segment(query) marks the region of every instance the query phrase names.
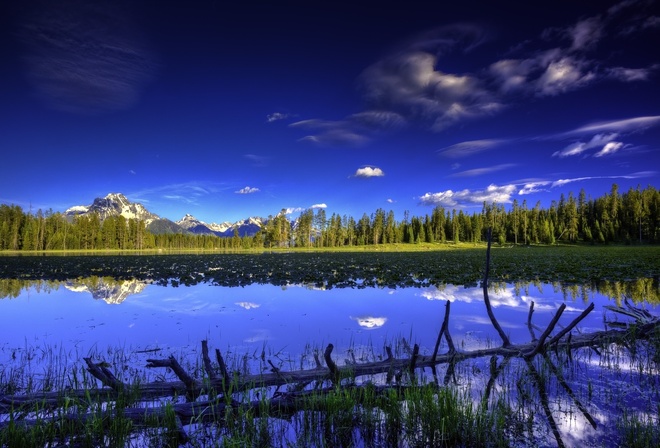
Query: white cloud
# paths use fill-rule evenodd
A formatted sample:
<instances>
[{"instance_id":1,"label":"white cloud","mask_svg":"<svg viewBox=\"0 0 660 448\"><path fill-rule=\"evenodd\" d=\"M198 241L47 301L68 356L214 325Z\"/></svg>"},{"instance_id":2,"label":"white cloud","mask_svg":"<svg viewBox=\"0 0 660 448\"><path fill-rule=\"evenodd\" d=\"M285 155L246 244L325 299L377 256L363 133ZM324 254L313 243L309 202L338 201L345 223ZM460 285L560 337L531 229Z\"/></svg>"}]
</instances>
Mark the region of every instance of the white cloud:
<instances>
[{"instance_id":1,"label":"white cloud","mask_svg":"<svg viewBox=\"0 0 660 448\"><path fill-rule=\"evenodd\" d=\"M381 177L385 175L385 174L380 168L367 166L362 168L357 169L354 175L354 177L368 178L373 177Z\"/></svg>"},{"instance_id":2,"label":"white cloud","mask_svg":"<svg viewBox=\"0 0 660 448\"><path fill-rule=\"evenodd\" d=\"M636 69L621 67L613 67L608 69L606 73L608 77L612 78L612 79L624 82L647 81L658 68L657 64L647 68L636 68Z\"/></svg>"},{"instance_id":3,"label":"white cloud","mask_svg":"<svg viewBox=\"0 0 660 448\"><path fill-rule=\"evenodd\" d=\"M472 191L467 189L455 192L450 190L434 193L427 193L419 197L421 205L439 205L445 207L452 207L482 204L484 202L490 203L494 202L499 203L507 203L511 202L511 195L516 192L516 185L508 185L502 186L490 185L484 190L476 190Z\"/></svg>"},{"instance_id":4,"label":"white cloud","mask_svg":"<svg viewBox=\"0 0 660 448\"><path fill-rule=\"evenodd\" d=\"M529 76L536 64L534 60L524 60L504 59L494 63L489 67L490 75L494 77L497 84L499 84L499 90L505 94L515 93L517 91L521 91L527 88L526 83Z\"/></svg>"},{"instance_id":5,"label":"white cloud","mask_svg":"<svg viewBox=\"0 0 660 448\"><path fill-rule=\"evenodd\" d=\"M524 184L522 188L518 191L518 195L523 195L535 193L548 191L548 189L543 188L551 183L548 181L538 181L536 182L529 182Z\"/></svg>"},{"instance_id":6,"label":"white cloud","mask_svg":"<svg viewBox=\"0 0 660 448\"><path fill-rule=\"evenodd\" d=\"M601 157L607 155L613 154L623 147L625 145L621 142L608 142L600 151L595 154L594 153L594 157Z\"/></svg>"},{"instance_id":7,"label":"white cloud","mask_svg":"<svg viewBox=\"0 0 660 448\"><path fill-rule=\"evenodd\" d=\"M396 201L390 198L389 197L386 201L386 202L391 203L395 203Z\"/></svg>"},{"instance_id":8,"label":"white cloud","mask_svg":"<svg viewBox=\"0 0 660 448\"><path fill-rule=\"evenodd\" d=\"M452 53L471 51L484 42L485 30L475 25L456 25L443 27L421 34L394 48L392 52L365 69L358 80L367 106L364 111L336 121L306 120L291 125L315 131L300 140L318 144L358 146L367 142L382 130L395 130L412 123L420 124L432 131L439 132L457 124L495 114L526 97L557 96L586 87L598 81L606 79L627 82L648 81L660 65L633 68L608 66L607 60L594 59L605 36L615 35L632 6L623 3L604 14L583 18L568 27L550 29L543 32L534 44L519 46L504 59L488 61L484 66L467 71L458 72L445 59ZM497 142L475 141L470 148L467 142L438 151L443 155L453 157L486 150ZM646 14L648 26L639 25L636 33L659 26L660 20L656 16ZM511 57L513 52L519 53L533 47L537 49L519 57ZM578 154L584 151L579 145L564 152Z\"/></svg>"},{"instance_id":9,"label":"white cloud","mask_svg":"<svg viewBox=\"0 0 660 448\"><path fill-rule=\"evenodd\" d=\"M246 187L243 188L234 192L237 194L252 194L260 191L260 189L259 188L246 186Z\"/></svg>"},{"instance_id":10,"label":"white cloud","mask_svg":"<svg viewBox=\"0 0 660 448\"><path fill-rule=\"evenodd\" d=\"M248 302L244 301L245 302L236 302L235 304L247 310L258 308L262 305L251 302Z\"/></svg>"},{"instance_id":11,"label":"white cloud","mask_svg":"<svg viewBox=\"0 0 660 448\"><path fill-rule=\"evenodd\" d=\"M591 72L585 72L583 66L584 64L570 57L564 57L560 59L550 62L546 68L543 74L537 81L537 94L542 95L554 96L581 87L586 84L595 79L595 74Z\"/></svg>"},{"instance_id":12,"label":"white cloud","mask_svg":"<svg viewBox=\"0 0 660 448\"><path fill-rule=\"evenodd\" d=\"M581 21L568 30L572 41L572 50L579 50L595 46L602 36L603 29L603 25L600 19L596 17L592 17Z\"/></svg>"},{"instance_id":13,"label":"white cloud","mask_svg":"<svg viewBox=\"0 0 660 448\"><path fill-rule=\"evenodd\" d=\"M285 214L289 215L287 214L299 213L309 209L323 209L327 208L327 204L323 203L318 203L320 204L314 204L308 207L289 207L285 209Z\"/></svg>"},{"instance_id":14,"label":"white cloud","mask_svg":"<svg viewBox=\"0 0 660 448\"><path fill-rule=\"evenodd\" d=\"M480 117L498 111L501 107L496 97L484 86L482 81L476 75L447 73L438 69L438 59L434 54L410 49L379 61L366 69L362 76L362 81L367 101L380 109L391 110L411 120L426 122L432 130L439 131L463 119Z\"/></svg>"},{"instance_id":15,"label":"white cloud","mask_svg":"<svg viewBox=\"0 0 660 448\"><path fill-rule=\"evenodd\" d=\"M355 320L360 327L368 329L372 329L379 328L384 326L388 319L385 317L374 317L370 316L354 317L350 317L354 322Z\"/></svg>"},{"instance_id":16,"label":"white cloud","mask_svg":"<svg viewBox=\"0 0 660 448\"><path fill-rule=\"evenodd\" d=\"M586 142L576 142L572 143L562 150L554 152L552 156L562 158L579 155L590 149L598 147L602 147L617 138L619 134L615 133L610 133L606 134L597 134L592 137L590 141Z\"/></svg>"}]
</instances>

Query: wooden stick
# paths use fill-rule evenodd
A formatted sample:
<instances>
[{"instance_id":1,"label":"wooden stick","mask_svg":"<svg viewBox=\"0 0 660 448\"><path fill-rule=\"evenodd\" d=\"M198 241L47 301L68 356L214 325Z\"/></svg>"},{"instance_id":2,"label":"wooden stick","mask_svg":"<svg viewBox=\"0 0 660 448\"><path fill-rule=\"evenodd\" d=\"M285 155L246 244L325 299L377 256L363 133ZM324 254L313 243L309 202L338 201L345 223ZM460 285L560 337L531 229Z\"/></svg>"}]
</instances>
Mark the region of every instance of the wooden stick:
<instances>
[{"instance_id":1,"label":"wooden stick","mask_svg":"<svg viewBox=\"0 0 660 448\"><path fill-rule=\"evenodd\" d=\"M447 301L445 313L442 326L437 338L432 357L434 359L437 355L443 334L444 334L449 347L449 353L454 353L455 349L452 338L449 333L448 325L450 309L450 301Z\"/></svg>"},{"instance_id":2,"label":"wooden stick","mask_svg":"<svg viewBox=\"0 0 660 448\"><path fill-rule=\"evenodd\" d=\"M414 344L413 353L411 357L409 368L410 373L411 375L413 374L416 367L416 364L419 352L419 346L418 344Z\"/></svg>"},{"instance_id":3,"label":"wooden stick","mask_svg":"<svg viewBox=\"0 0 660 448\"><path fill-rule=\"evenodd\" d=\"M87 357L88 358L83 358L87 365L87 369L91 374L102 382L105 386L109 387L115 391L119 392L123 390L126 386L125 384L118 380L110 370L105 366L105 362L96 363L92 362L91 358Z\"/></svg>"},{"instance_id":4,"label":"wooden stick","mask_svg":"<svg viewBox=\"0 0 660 448\"><path fill-rule=\"evenodd\" d=\"M324 357L326 364L332 375L335 380L338 380L340 377L340 373L338 367L332 359L331 354L334 348L333 344L329 343L324 353Z\"/></svg>"},{"instance_id":5,"label":"wooden stick","mask_svg":"<svg viewBox=\"0 0 660 448\"><path fill-rule=\"evenodd\" d=\"M203 361L207 374L211 380L216 380L216 375L211 363L208 350L208 340L201 340L202 351L202 355Z\"/></svg>"},{"instance_id":6,"label":"wooden stick","mask_svg":"<svg viewBox=\"0 0 660 448\"><path fill-rule=\"evenodd\" d=\"M189 399L194 399L201 391L200 385L183 369L174 356L171 356L167 359L147 359L147 363L146 367L150 368L163 367L170 368L175 374L186 386L187 394Z\"/></svg>"},{"instance_id":7,"label":"wooden stick","mask_svg":"<svg viewBox=\"0 0 660 448\"><path fill-rule=\"evenodd\" d=\"M226 386L228 387L228 386L230 382L230 377L224 360L219 349L215 350L216 357L220 370L223 379Z\"/></svg>"},{"instance_id":8,"label":"wooden stick","mask_svg":"<svg viewBox=\"0 0 660 448\"><path fill-rule=\"evenodd\" d=\"M568 333L582 320L594 309L594 303L592 302L583 312L566 327L556 335L548 341L548 345L551 345L559 341L564 335Z\"/></svg>"},{"instance_id":9,"label":"wooden stick","mask_svg":"<svg viewBox=\"0 0 660 448\"><path fill-rule=\"evenodd\" d=\"M486 264L484 278L482 284L485 305L486 305L487 312L492 324L497 331L503 342L503 347L509 347L511 344L508 337L498 322L493 313L488 294L488 281L490 262L490 255L492 232L492 227L488 229L488 239L486 257Z\"/></svg>"},{"instance_id":10,"label":"wooden stick","mask_svg":"<svg viewBox=\"0 0 660 448\"><path fill-rule=\"evenodd\" d=\"M546 329L542 334L537 343L535 348L531 351L523 354L524 357L529 358L533 357L541 351L543 347L545 341L556 325L558 321L566 307L566 306L563 302L558 309L557 312L549 324Z\"/></svg>"}]
</instances>

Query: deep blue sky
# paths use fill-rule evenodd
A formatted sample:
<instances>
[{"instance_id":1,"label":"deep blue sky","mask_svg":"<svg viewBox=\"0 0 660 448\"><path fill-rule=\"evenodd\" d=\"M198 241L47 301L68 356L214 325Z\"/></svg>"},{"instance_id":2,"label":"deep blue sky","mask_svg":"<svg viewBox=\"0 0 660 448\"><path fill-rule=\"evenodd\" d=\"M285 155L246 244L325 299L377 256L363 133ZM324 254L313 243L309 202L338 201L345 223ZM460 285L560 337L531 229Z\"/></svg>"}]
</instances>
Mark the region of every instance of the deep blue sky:
<instances>
[{"instance_id":1,"label":"deep blue sky","mask_svg":"<svg viewBox=\"0 0 660 448\"><path fill-rule=\"evenodd\" d=\"M617 182L620 188L660 186L660 16L658 1L624 1L480 2L472 1L340 2L185 1L13 1L0 5L0 202L32 209L63 211L72 205L89 205L94 198L118 191L160 215L177 221L187 212L206 222L234 221L251 216L268 216L290 208L292 218L308 207L326 207L327 214L361 216L381 208L424 216L436 205L476 212L484 201L543 203L583 188L590 197L602 196Z\"/></svg>"}]
</instances>

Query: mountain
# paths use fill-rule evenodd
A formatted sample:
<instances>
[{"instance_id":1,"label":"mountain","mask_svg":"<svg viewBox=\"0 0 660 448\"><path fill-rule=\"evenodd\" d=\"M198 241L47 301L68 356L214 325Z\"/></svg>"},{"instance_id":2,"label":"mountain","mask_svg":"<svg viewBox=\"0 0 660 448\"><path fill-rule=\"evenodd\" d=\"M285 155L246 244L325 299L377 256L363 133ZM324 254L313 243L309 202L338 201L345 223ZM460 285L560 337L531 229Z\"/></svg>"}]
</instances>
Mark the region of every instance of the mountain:
<instances>
[{"instance_id":1,"label":"mountain","mask_svg":"<svg viewBox=\"0 0 660 448\"><path fill-rule=\"evenodd\" d=\"M236 230L239 236L253 236L260 231L265 223L262 218L251 217L244 220L237 221L236 223L224 222L220 224L213 223L209 224L199 220L187 213L182 219L176 222L177 225L191 233L213 235L224 237L232 237Z\"/></svg>"},{"instance_id":2,"label":"mountain","mask_svg":"<svg viewBox=\"0 0 660 448\"><path fill-rule=\"evenodd\" d=\"M75 217L95 213L103 220L111 216L123 216L128 219L136 219L145 221L147 229L155 234L172 233L189 233L203 235L214 235L222 237L232 237L235 231L241 236L253 236L260 231L267 221L257 217L252 217L233 223L229 222L217 223L206 223L197 219L190 214L186 214L181 220L174 222L150 212L140 203L129 201L122 193L111 193L102 198L96 198L90 206L79 205L71 207L63 213L70 221Z\"/></svg>"},{"instance_id":3,"label":"mountain","mask_svg":"<svg viewBox=\"0 0 660 448\"><path fill-rule=\"evenodd\" d=\"M116 216L121 215L128 219L136 219L145 221L148 224L155 220L160 219L160 217L150 212L141 203L131 203L122 193L111 193L103 198L96 198L90 206L75 206L68 209L64 212L64 216L71 217L95 213L103 220L110 216Z\"/></svg>"},{"instance_id":4,"label":"mountain","mask_svg":"<svg viewBox=\"0 0 660 448\"><path fill-rule=\"evenodd\" d=\"M172 233L186 233L186 231L170 220L165 218L161 218L157 215L148 211L142 204L135 202L130 202L122 193L111 193L102 198L96 198L91 205L87 206L80 205L71 207L63 213L67 218L72 219L77 216L82 216L95 213L103 220L110 216L122 216L128 219L136 219L144 221L148 230L155 234Z\"/></svg>"},{"instance_id":5,"label":"mountain","mask_svg":"<svg viewBox=\"0 0 660 448\"><path fill-rule=\"evenodd\" d=\"M203 235L217 235L225 231L231 224L229 223L224 223L227 225L208 224L195 218L195 217L187 213L181 220L175 222L177 225L191 233Z\"/></svg>"},{"instance_id":6,"label":"mountain","mask_svg":"<svg viewBox=\"0 0 660 448\"><path fill-rule=\"evenodd\" d=\"M262 227L266 224L266 220L256 217L251 217L246 219L235 223L228 229L223 233L223 236L233 236L236 229L238 236L253 236L260 231Z\"/></svg>"}]
</instances>

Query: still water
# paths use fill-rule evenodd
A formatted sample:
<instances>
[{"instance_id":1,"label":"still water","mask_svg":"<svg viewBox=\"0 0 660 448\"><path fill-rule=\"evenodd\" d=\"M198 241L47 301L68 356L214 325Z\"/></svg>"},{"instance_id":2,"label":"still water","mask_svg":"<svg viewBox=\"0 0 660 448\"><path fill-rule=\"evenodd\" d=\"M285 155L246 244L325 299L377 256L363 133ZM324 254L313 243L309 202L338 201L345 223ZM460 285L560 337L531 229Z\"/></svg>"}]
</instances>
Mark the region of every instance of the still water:
<instances>
[{"instance_id":1,"label":"still water","mask_svg":"<svg viewBox=\"0 0 660 448\"><path fill-rule=\"evenodd\" d=\"M187 287L168 287L134 281L101 280L93 282L73 281L47 286L39 284L26 287L18 297L0 300L3 323L0 358L27 346L60 345L85 353L93 347L128 347L133 350L161 349L166 352L180 352L197 347L202 339L208 339L211 346L238 352L260 350L264 347L277 352L301 353L306 346L323 346L332 342L338 349L368 345L380 352L385 345L403 337L431 352L442 322L446 301L453 301L449 331L463 350L482 347L490 341L497 341L498 337L486 315L481 288L448 285L440 288L379 289L375 288L322 290L302 285L279 286L254 284L244 287L227 288L203 284ZM530 335L526 324L530 303L535 302L533 323L544 328L562 302L568 305L561 321L567 324L593 301L597 308L579 327L584 331L603 330L603 305L614 303L612 299L584 288L568 291L558 286L545 285L501 285L492 289L489 295L499 322L515 344L529 342Z\"/></svg>"},{"instance_id":2,"label":"still water","mask_svg":"<svg viewBox=\"0 0 660 448\"><path fill-rule=\"evenodd\" d=\"M327 344L332 343L337 364L344 364L349 358L372 361L384 356L384 346L395 347L395 355L406 356L405 348L419 343L421 354L431 354L442 323L447 301L451 302L450 333L459 352L495 346L502 344L485 311L482 288L447 285L441 287L389 289L367 288L325 290L303 285L274 286L265 283L233 288L203 284L187 287L162 286L135 281L119 281L99 278L75 281L27 283L1 299L0 368L5 374L18 366L36 379L54 359L67 359L60 369L81 368L83 356L106 359L116 368L112 353L123 353L133 372L142 369L147 358L173 356L198 362L200 341L207 339L211 348L220 348L233 368L257 373L266 358L283 371L314 367L311 353L321 353ZM617 443L617 424L622 408L657 422L660 403L657 367L641 369L625 355L604 358L585 349L565 372L568 386L558 383L551 389L552 401L544 410L534 403L526 413L552 413L564 443L600 446ZM557 328L567 325L593 302L596 309L578 325L580 333L605 330L604 320L617 318L603 306L616 304L620 298L582 286L563 287L557 284L491 284L489 295L496 317L514 345L531 341L527 321L530 305L534 301L533 323L538 337L562 303L567 306ZM468 362L456 369L454 382L471 387L476 398L482 393L488 380L488 360ZM515 395L525 388L525 365L513 363L495 387ZM550 426L534 419L538 441L547 440L554 446ZM643 303L651 313L658 315L658 307ZM448 349L443 344L440 354Z\"/></svg>"}]
</instances>

